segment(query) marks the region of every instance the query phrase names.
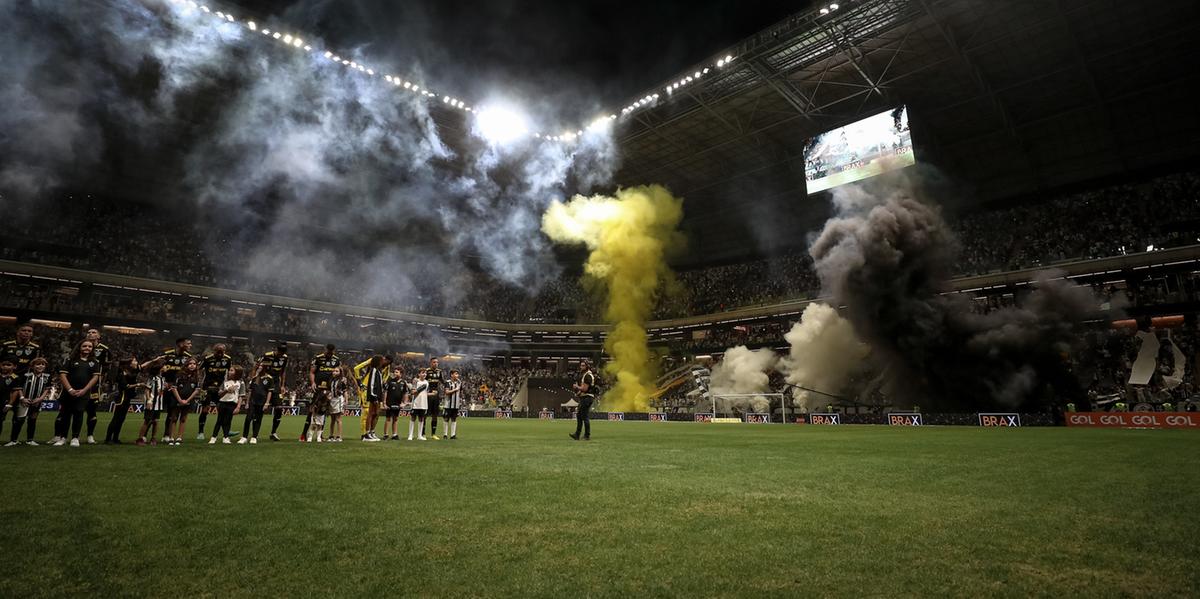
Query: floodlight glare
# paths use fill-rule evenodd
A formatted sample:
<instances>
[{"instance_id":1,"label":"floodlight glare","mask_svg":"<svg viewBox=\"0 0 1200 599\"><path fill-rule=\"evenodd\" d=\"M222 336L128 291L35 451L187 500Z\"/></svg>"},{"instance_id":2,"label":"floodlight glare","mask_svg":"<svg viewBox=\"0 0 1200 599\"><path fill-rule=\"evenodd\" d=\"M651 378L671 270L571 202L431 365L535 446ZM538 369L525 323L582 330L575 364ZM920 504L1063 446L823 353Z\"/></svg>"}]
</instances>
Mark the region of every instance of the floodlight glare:
<instances>
[{"instance_id":1,"label":"floodlight glare","mask_svg":"<svg viewBox=\"0 0 1200 599\"><path fill-rule=\"evenodd\" d=\"M520 112L501 106L490 106L476 112L476 129L485 140L496 145L502 145L510 143L524 136L528 131L528 119Z\"/></svg>"}]
</instances>

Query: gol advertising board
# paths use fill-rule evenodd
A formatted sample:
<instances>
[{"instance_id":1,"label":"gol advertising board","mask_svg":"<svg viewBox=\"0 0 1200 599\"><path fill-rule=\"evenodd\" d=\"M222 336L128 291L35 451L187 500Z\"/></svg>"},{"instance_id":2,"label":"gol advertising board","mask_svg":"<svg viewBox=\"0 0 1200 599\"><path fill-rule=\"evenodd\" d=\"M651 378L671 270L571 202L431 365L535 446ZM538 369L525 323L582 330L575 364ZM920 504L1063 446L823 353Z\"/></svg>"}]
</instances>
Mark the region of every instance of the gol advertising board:
<instances>
[{"instance_id":1,"label":"gol advertising board","mask_svg":"<svg viewBox=\"0 0 1200 599\"><path fill-rule=\"evenodd\" d=\"M1166 412L1080 412L1066 414L1066 426L1077 427L1141 428L1183 428L1200 429L1200 413Z\"/></svg>"}]
</instances>

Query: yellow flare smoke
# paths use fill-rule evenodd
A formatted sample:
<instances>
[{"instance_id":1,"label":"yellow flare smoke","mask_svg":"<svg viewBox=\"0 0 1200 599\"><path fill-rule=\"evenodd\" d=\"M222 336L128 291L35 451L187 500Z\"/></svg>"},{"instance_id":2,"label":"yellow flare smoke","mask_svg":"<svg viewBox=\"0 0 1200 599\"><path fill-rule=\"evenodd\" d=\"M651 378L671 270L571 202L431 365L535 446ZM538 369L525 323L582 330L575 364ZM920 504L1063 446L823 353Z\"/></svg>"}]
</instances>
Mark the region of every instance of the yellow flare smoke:
<instances>
[{"instance_id":1,"label":"yellow flare smoke","mask_svg":"<svg viewBox=\"0 0 1200 599\"><path fill-rule=\"evenodd\" d=\"M663 187L656 185L619 190L615 196L576 196L566 203L555 201L543 216L542 229L553 240L563 243L585 244L591 250L584 272L602 282L606 291L605 320L614 327L605 340L605 349L612 358L604 367L615 383L605 394L606 411L645 411L654 388L654 366L651 362L645 327L660 288L672 275L666 263L667 254L683 245L683 235L676 229L682 217L682 200L674 197Z\"/></svg>"}]
</instances>

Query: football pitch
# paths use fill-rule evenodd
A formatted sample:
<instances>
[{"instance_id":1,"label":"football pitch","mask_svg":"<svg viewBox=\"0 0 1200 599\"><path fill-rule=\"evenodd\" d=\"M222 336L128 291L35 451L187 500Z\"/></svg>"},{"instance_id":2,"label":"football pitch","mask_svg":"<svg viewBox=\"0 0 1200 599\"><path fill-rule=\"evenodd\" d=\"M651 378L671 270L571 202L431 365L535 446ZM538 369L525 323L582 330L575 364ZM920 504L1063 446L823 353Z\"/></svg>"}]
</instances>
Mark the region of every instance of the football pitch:
<instances>
[{"instance_id":1,"label":"football pitch","mask_svg":"<svg viewBox=\"0 0 1200 599\"><path fill-rule=\"evenodd\" d=\"M1200 591L1196 550L1200 527L1200 437L1193 431L946 427L816 426L626 422L594 422L592 442L572 442L567 421L465 419L455 441L360 443L357 418L349 419L343 444L301 445L295 441L302 420L288 417L286 442L212 447L196 440L195 418L181 447L1 447L0 546L4 561L0 595L10 597L75 596L227 597L236 596L767 596L1002 596L1127 595L1196 596ZM123 438L131 440L140 421L131 414ZM47 437L53 413L39 427Z\"/></svg>"}]
</instances>

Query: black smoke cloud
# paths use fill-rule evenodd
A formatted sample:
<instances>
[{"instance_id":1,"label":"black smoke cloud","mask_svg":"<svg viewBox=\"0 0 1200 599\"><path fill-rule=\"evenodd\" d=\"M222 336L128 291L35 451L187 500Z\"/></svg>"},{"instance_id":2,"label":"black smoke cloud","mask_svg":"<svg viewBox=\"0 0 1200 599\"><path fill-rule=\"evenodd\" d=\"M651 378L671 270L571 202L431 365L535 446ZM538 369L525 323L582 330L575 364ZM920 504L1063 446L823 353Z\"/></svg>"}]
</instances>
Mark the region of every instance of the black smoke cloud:
<instances>
[{"instance_id":1,"label":"black smoke cloud","mask_svg":"<svg viewBox=\"0 0 1200 599\"><path fill-rule=\"evenodd\" d=\"M918 175L911 170L833 191L835 214L809 248L823 286L838 304L845 306L844 315L884 363L899 397L893 398L894 405L914 403L933 409L1037 409L1055 394L1070 394L1070 377L1065 375L1064 354L1071 348L1079 320L1096 311L1096 303L1088 290L1061 280L1041 280L1019 306L977 315L962 294L943 294L959 246L936 206L926 196Z\"/></svg>"},{"instance_id":2,"label":"black smoke cloud","mask_svg":"<svg viewBox=\"0 0 1200 599\"><path fill-rule=\"evenodd\" d=\"M470 135L467 118L432 114L429 102L321 58L322 40L306 39L318 52L294 49L233 23L221 24L213 14L160 0L82 1L16 0L0 4L0 75L5 81L0 94L0 194L5 204L28 206L61 188L138 190L144 200L194 215L195 229L177 234L197 238L218 268L221 285L399 308L437 310L456 305L472 289L462 264L478 264L499 283L533 291L558 272L549 245L539 232L541 212L553 200L608 185L617 160L610 135L594 134L572 146L529 143L501 153ZM448 68L408 63L391 70L386 63L370 65L381 72L424 73ZM333 49L351 60L371 62L360 49ZM290 13L303 14L319 3L303 3ZM561 117L543 110L539 115L554 124ZM468 71L447 79L470 79ZM584 110L584 101L565 102ZM410 36L404 43L427 44ZM259 26L278 27L267 18Z\"/></svg>"}]
</instances>

